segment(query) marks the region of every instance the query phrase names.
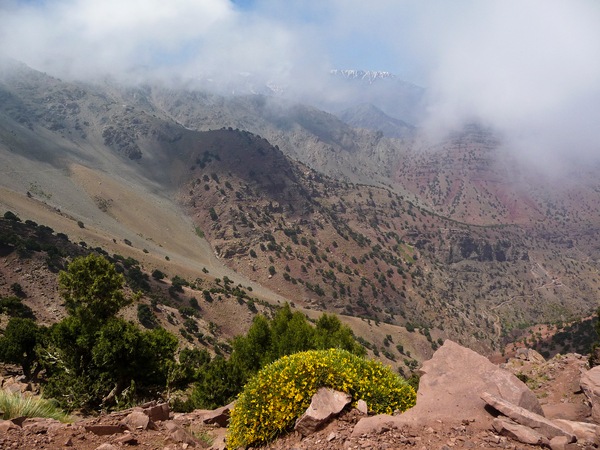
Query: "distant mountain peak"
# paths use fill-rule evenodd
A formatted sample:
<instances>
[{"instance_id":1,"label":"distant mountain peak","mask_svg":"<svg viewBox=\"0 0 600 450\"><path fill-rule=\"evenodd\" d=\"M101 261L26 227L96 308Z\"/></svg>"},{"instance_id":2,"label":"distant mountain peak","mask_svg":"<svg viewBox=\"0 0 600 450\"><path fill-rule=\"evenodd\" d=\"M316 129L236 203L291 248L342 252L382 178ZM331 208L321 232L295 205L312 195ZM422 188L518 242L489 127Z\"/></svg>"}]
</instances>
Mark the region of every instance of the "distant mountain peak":
<instances>
[{"instance_id":1,"label":"distant mountain peak","mask_svg":"<svg viewBox=\"0 0 600 450\"><path fill-rule=\"evenodd\" d=\"M329 74L352 80L362 80L371 83L381 79L394 79L397 77L395 75L389 72L385 71L371 71L348 69L332 69Z\"/></svg>"}]
</instances>

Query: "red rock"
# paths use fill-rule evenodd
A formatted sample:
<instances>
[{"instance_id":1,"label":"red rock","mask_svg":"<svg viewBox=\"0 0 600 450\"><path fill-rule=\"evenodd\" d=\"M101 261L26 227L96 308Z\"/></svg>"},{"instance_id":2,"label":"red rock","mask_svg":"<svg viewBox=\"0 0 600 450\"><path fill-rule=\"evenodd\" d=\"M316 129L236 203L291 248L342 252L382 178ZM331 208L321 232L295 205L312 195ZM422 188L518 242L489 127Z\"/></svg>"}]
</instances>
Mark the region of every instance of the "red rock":
<instances>
[{"instance_id":1,"label":"red rock","mask_svg":"<svg viewBox=\"0 0 600 450\"><path fill-rule=\"evenodd\" d=\"M181 443L186 444L193 447L196 446L197 442L193 437L177 424L172 421L165 422L165 427L168 432L168 437L167 439L175 443Z\"/></svg>"},{"instance_id":2,"label":"red rock","mask_svg":"<svg viewBox=\"0 0 600 450\"><path fill-rule=\"evenodd\" d=\"M600 426L590 423L573 421L561 419L555 419L552 421L562 428L569 431L577 437L577 442L581 443L598 444L598 437L600 433Z\"/></svg>"},{"instance_id":3,"label":"red rock","mask_svg":"<svg viewBox=\"0 0 600 450\"><path fill-rule=\"evenodd\" d=\"M234 405L233 402L223 407L214 410L205 412L203 418L203 422L207 424L215 424L221 427L227 427L229 422L230 412Z\"/></svg>"},{"instance_id":4,"label":"red rock","mask_svg":"<svg viewBox=\"0 0 600 450\"><path fill-rule=\"evenodd\" d=\"M590 408L586 405L582 403L557 403L553 404L548 404L542 405L544 416L550 419L562 419L574 421L579 421L590 415Z\"/></svg>"},{"instance_id":5,"label":"red rock","mask_svg":"<svg viewBox=\"0 0 600 450\"><path fill-rule=\"evenodd\" d=\"M41 418L27 418L21 425L23 429L31 433L38 434L46 434L51 427L62 426L61 422L57 420L53 419Z\"/></svg>"},{"instance_id":6,"label":"red rock","mask_svg":"<svg viewBox=\"0 0 600 450\"><path fill-rule=\"evenodd\" d=\"M526 444L549 446L549 441L547 437L529 427L518 424L505 418L495 418L492 425L495 431L501 435L506 436Z\"/></svg>"},{"instance_id":7,"label":"red rock","mask_svg":"<svg viewBox=\"0 0 600 450\"><path fill-rule=\"evenodd\" d=\"M138 445L138 442L136 436L130 433L127 433L122 436L121 436L114 440L115 443L123 445Z\"/></svg>"},{"instance_id":8,"label":"red rock","mask_svg":"<svg viewBox=\"0 0 600 450\"><path fill-rule=\"evenodd\" d=\"M529 348L519 348L515 354L515 358L527 361L539 363L544 363L546 360L541 354L534 350Z\"/></svg>"},{"instance_id":9,"label":"red rock","mask_svg":"<svg viewBox=\"0 0 600 450\"><path fill-rule=\"evenodd\" d=\"M144 408L144 413L149 417L151 421L155 422L169 420L170 416L170 409L168 403L164 403L156 405Z\"/></svg>"},{"instance_id":10,"label":"red rock","mask_svg":"<svg viewBox=\"0 0 600 450\"><path fill-rule=\"evenodd\" d=\"M103 436L123 433L126 428L124 425L89 425L84 427L86 431L94 434L99 436Z\"/></svg>"},{"instance_id":11,"label":"red rock","mask_svg":"<svg viewBox=\"0 0 600 450\"><path fill-rule=\"evenodd\" d=\"M310 406L302 416L297 421L295 425L295 430L305 436L315 432L326 423L334 416L338 414L350 403L352 399L350 394L344 393L327 388L320 388L312 398Z\"/></svg>"},{"instance_id":12,"label":"red rock","mask_svg":"<svg viewBox=\"0 0 600 450\"><path fill-rule=\"evenodd\" d=\"M592 406L592 418L596 423L600 423L600 366L597 366L583 373L580 380L580 385L584 393L589 400Z\"/></svg>"},{"instance_id":13,"label":"red rock","mask_svg":"<svg viewBox=\"0 0 600 450\"><path fill-rule=\"evenodd\" d=\"M552 450L581 450L582 447L575 443L569 443L567 438L563 436L558 436L551 439L549 445Z\"/></svg>"},{"instance_id":14,"label":"red rock","mask_svg":"<svg viewBox=\"0 0 600 450\"><path fill-rule=\"evenodd\" d=\"M148 415L141 411L133 411L123 420L122 424L126 426L129 430L133 431L138 430L155 429L156 427L154 423L150 419Z\"/></svg>"},{"instance_id":15,"label":"red rock","mask_svg":"<svg viewBox=\"0 0 600 450\"><path fill-rule=\"evenodd\" d=\"M520 407L500 398L484 392L481 397L487 404L516 422L533 429L550 439L556 436L566 436L572 443L576 440L575 435L548 419L542 416L532 412L524 408Z\"/></svg>"},{"instance_id":16,"label":"red rock","mask_svg":"<svg viewBox=\"0 0 600 450\"><path fill-rule=\"evenodd\" d=\"M419 425L425 426L440 421L450 424L461 424L464 420L473 421L473 425L485 430L491 426L492 418L485 410L485 403L480 397L481 392L490 392L515 404L539 414L543 414L539 401L530 389L514 375L492 363L486 358L447 339L429 361L425 362L422 367L416 406L398 416L378 418L375 416L361 419L355 427L354 436L369 432L373 428L385 423L396 428Z\"/></svg>"},{"instance_id":17,"label":"red rock","mask_svg":"<svg viewBox=\"0 0 600 450\"><path fill-rule=\"evenodd\" d=\"M20 427L10 420L0 420L0 434L5 434L9 432L11 430L20 430Z\"/></svg>"}]
</instances>

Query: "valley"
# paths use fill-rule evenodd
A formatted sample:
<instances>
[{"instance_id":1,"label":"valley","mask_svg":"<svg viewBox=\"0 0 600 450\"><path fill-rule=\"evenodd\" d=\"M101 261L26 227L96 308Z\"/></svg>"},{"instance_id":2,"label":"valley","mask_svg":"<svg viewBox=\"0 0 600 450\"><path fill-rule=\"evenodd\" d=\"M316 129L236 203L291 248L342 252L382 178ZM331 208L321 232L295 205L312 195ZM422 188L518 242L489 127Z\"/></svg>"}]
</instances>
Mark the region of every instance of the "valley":
<instances>
[{"instance_id":1,"label":"valley","mask_svg":"<svg viewBox=\"0 0 600 450\"><path fill-rule=\"evenodd\" d=\"M486 354L502 352L507 343L521 339L523 330L538 324L561 324L589 317L597 308L600 213L597 167L573 168L556 178L503 153L500 139L492 131L475 125L439 141L423 137L415 127L407 125L402 133L387 137L381 130L354 128L332 114L280 98L261 95L222 96L198 90L149 85L127 86L108 81L102 84L63 81L15 63L0 75L0 155L2 180L0 204L3 209L67 235L73 244L135 259L146 274L160 269L170 280L177 276L190 282L180 300L169 298L168 284L154 283L151 292L161 292L160 324L177 333L185 319L177 309L209 288L220 289L221 302L204 302L196 327L212 341L203 343L211 350L227 348L227 340L249 328L253 316L287 302L313 319L323 312L336 313L362 339L370 353L407 374L448 338ZM3 257L0 296L9 295L12 283L20 283L30 295L25 299L48 323L60 317L61 306L52 272L45 273L45 298L24 275L43 271L43 260L22 261L13 253ZM256 306L225 288L240 286ZM150 305L153 296L145 292L139 301ZM135 307L125 314L135 321ZM187 338L179 336L183 345L192 345Z\"/></svg>"}]
</instances>

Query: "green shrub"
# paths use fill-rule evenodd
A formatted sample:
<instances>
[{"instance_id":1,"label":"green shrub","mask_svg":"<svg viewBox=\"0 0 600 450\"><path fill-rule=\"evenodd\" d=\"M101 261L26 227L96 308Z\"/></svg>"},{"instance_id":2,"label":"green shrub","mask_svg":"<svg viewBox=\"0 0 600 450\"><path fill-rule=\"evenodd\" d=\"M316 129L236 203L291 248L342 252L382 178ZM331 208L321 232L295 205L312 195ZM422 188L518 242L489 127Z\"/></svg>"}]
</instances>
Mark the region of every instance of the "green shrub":
<instances>
[{"instance_id":1,"label":"green shrub","mask_svg":"<svg viewBox=\"0 0 600 450\"><path fill-rule=\"evenodd\" d=\"M18 222L21 222L21 220L16 214L11 211L6 211L3 216L4 218L5 219Z\"/></svg>"},{"instance_id":2,"label":"green shrub","mask_svg":"<svg viewBox=\"0 0 600 450\"><path fill-rule=\"evenodd\" d=\"M36 360L36 355L35 348L40 338L41 330L33 320L28 318L13 317L9 321L0 340L0 361L18 364L22 366L24 374L29 377L31 374L31 370Z\"/></svg>"},{"instance_id":3,"label":"green shrub","mask_svg":"<svg viewBox=\"0 0 600 450\"><path fill-rule=\"evenodd\" d=\"M247 334L233 339L231 357L227 360L216 359L206 365L198 376L192 400L195 409L211 409L231 402L242 390L245 383L263 367L283 356L309 350L322 350L330 348L341 348L362 357L367 351L355 340L350 328L342 324L338 318L332 315L323 314L317 321L314 328L300 311L293 312L287 302L270 320L261 315L256 316ZM226 387L217 389L211 388L206 377L210 371L210 379L223 380L227 377ZM251 300L247 301L250 308Z\"/></svg>"},{"instance_id":4,"label":"green shrub","mask_svg":"<svg viewBox=\"0 0 600 450\"><path fill-rule=\"evenodd\" d=\"M313 395L323 386L351 394L354 403L360 399L366 400L371 411L375 413L391 413L396 410L404 411L415 405L416 397L415 391L405 381L379 362L364 359L343 350L331 349L303 352L284 357L266 366L253 378L247 383L231 413L228 440L228 448L234 448L265 443L291 428L297 419L309 406Z\"/></svg>"},{"instance_id":5,"label":"green shrub","mask_svg":"<svg viewBox=\"0 0 600 450\"><path fill-rule=\"evenodd\" d=\"M156 317L150 306L146 304L137 304L137 316L140 324L146 328L151 329L155 328L159 325Z\"/></svg>"},{"instance_id":6,"label":"green shrub","mask_svg":"<svg viewBox=\"0 0 600 450\"><path fill-rule=\"evenodd\" d=\"M151 276L156 280L161 280L165 278L165 274L161 271L158 269L156 269L152 272Z\"/></svg>"},{"instance_id":7,"label":"green shrub","mask_svg":"<svg viewBox=\"0 0 600 450\"><path fill-rule=\"evenodd\" d=\"M36 355L45 371L46 382L43 388L46 397L55 399L66 410L81 409L88 411L104 408L129 406L137 399L159 396L167 386L169 373L175 362L175 352L178 343L176 338L162 328L156 328L150 331L143 331L134 324L116 316L119 310L131 301L123 293L123 276L117 273L115 266L103 257L91 254L87 257L74 259L69 265L67 270L59 273L59 285L69 316L49 328L40 343L35 334L29 339L32 327L23 328L28 334L19 331L12 340L19 355L28 356L28 348L39 348ZM148 306L144 304L140 309L143 321L145 314L154 315Z\"/></svg>"},{"instance_id":8,"label":"green shrub","mask_svg":"<svg viewBox=\"0 0 600 450\"><path fill-rule=\"evenodd\" d=\"M27 318L34 319L35 317L31 308L24 304L20 298L16 296L9 296L0 298L0 314L6 314L11 317Z\"/></svg>"},{"instance_id":9,"label":"green shrub","mask_svg":"<svg viewBox=\"0 0 600 450\"><path fill-rule=\"evenodd\" d=\"M35 417L50 418L65 422L70 421L70 417L51 402L37 397L23 397L21 394L0 390L0 409L4 414L0 416L3 420L8 420L19 417Z\"/></svg>"}]
</instances>

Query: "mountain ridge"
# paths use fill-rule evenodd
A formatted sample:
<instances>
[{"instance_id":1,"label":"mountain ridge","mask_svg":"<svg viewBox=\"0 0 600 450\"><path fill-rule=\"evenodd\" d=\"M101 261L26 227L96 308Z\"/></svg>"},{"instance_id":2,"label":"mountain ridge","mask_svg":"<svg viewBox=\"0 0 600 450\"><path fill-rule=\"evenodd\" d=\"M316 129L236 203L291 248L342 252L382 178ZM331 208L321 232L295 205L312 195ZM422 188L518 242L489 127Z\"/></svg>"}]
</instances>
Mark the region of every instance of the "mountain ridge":
<instances>
[{"instance_id":1,"label":"mountain ridge","mask_svg":"<svg viewBox=\"0 0 600 450\"><path fill-rule=\"evenodd\" d=\"M275 301L290 300L305 310L330 311L371 322L418 330L430 347L418 353L426 356L447 336L486 352L500 351L509 333L541 321L557 321L588 316L595 308L594 293L599 284L594 274L598 255L595 186L587 178L573 184L572 191L547 191L549 185L528 177L523 194L507 175L517 163L500 159L499 142L490 130L475 127L434 144L420 136L391 140L372 131L356 130L330 114L312 107L260 96L223 97L211 93L151 86L130 87L66 82L26 69L17 77L2 76L0 92L7 100L0 108L0 155L6 163L2 204L7 209L32 213L36 204L54 211L39 216L59 218L69 235L122 252L134 252L136 257L163 268L172 264L182 273L198 277L204 267L215 277L237 278ZM374 348L393 357L401 366L406 355L388 348L380 336ZM528 198L518 211L507 207ZM84 231L76 225L79 219L86 225ZM135 248L121 245L126 238ZM531 177L523 170L514 176Z\"/></svg>"}]
</instances>

